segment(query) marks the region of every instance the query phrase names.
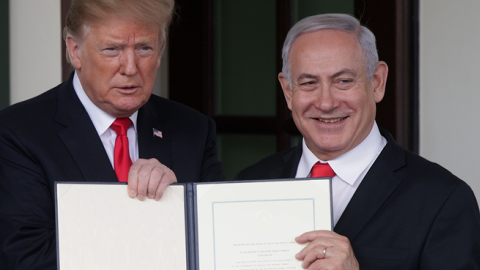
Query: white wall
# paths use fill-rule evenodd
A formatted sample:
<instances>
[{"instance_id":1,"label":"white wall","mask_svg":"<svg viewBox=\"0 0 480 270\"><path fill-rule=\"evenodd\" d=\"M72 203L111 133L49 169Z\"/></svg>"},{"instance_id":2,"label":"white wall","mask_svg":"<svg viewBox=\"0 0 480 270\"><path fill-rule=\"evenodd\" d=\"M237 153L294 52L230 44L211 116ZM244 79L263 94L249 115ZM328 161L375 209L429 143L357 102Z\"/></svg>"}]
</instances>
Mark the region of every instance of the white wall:
<instances>
[{"instance_id":1,"label":"white wall","mask_svg":"<svg viewBox=\"0 0 480 270\"><path fill-rule=\"evenodd\" d=\"M61 82L61 45L60 0L43 0L39 1L25 0L9 0L10 19L10 103L12 104L37 95L55 86Z\"/></svg>"},{"instance_id":2,"label":"white wall","mask_svg":"<svg viewBox=\"0 0 480 270\"><path fill-rule=\"evenodd\" d=\"M420 154L425 157L442 165L467 182L474 190L478 201L480 197L480 51L480 17L478 13L480 9L480 0L420 0L420 148Z\"/></svg>"}]
</instances>

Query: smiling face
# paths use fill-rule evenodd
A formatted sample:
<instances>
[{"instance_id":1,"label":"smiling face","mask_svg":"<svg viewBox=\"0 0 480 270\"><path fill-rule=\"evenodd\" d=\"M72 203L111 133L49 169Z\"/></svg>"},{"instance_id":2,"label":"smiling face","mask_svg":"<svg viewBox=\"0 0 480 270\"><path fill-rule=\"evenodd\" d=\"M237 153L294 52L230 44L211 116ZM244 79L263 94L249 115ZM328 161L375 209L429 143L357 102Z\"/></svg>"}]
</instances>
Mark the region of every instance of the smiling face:
<instances>
[{"instance_id":1,"label":"smiling face","mask_svg":"<svg viewBox=\"0 0 480 270\"><path fill-rule=\"evenodd\" d=\"M90 99L96 106L114 117L128 117L147 102L152 92L161 57L161 45L159 29L155 27L147 26L132 19L117 17L111 14L99 22L87 24L83 33L84 37L75 39L72 35L67 36L66 41L71 62L75 68L83 88Z\"/></svg>"},{"instance_id":2,"label":"smiling face","mask_svg":"<svg viewBox=\"0 0 480 270\"><path fill-rule=\"evenodd\" d=\"M384 93L388 69L384 62L378 63L372 80L368 80L365 71L361 50L355 35L337 30L326 29L302 34L296 39L292 45L289 57L291 69L292 87L281 72L279 78L287 103L297 127L304 137L307 146L318 158L327 161L335 158L357 146L367 137L373 125L376 112L376 103L382 100Z\"/></svg>"}]
</instances>

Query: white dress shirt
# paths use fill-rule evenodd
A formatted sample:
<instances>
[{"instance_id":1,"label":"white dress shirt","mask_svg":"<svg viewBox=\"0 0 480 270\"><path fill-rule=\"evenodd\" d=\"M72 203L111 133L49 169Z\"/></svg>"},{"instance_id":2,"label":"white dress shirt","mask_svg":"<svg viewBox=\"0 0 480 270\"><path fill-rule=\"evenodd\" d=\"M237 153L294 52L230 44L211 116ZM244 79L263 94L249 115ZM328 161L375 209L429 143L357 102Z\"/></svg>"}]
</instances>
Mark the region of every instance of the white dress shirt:
<instances>
[{"instance_id":1,"label":"white dress shirt","mask_svg":"<svg viewBox=\"0 0 480 270\"><path fill-rule=\"evenodd\" d=\"M116 118L108 114L95 105L88 97L83 88L76 73L75 72L73 80L73 86L78 97L85 108L102 142L113 169L114 165L114 154L115 140L117 136L115 131L109 127L116 119ZM138 112L137 111L129 117L133 123L127 131L127 135L129 142L129 151L130 157L133 163L139 158L138 149L137 119Z\"/></svg>"},{"instance_id":2,"label":"white dress shirt","mask_svg":"<svg viewBox=\"0 0 480 270\"><path fill-rule=\"evenodd\" d=\"M354 148L346 153L332 160L329 160L328 163L336 174L332 179L333 212L334 226L341 216L347 205L366 174L386 144L386 139L380 133L376 121L371 131L364 141ZM302 156L297 168L296 178L302 178L309 177L313 166L316 162L327 163L318 159L310 150L306 145L304 138L302 144Z\"/></svg>"}]
</instances>

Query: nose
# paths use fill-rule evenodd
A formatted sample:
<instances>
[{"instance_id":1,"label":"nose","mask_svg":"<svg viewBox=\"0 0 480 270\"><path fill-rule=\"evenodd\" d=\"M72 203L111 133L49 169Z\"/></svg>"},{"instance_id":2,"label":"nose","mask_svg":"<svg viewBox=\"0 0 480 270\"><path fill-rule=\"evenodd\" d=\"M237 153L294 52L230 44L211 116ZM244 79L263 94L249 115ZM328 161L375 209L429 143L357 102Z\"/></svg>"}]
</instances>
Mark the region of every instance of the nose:
<instances>
[{"instance_id":1,"label":"nose","mask_svg":"<svg viewBox=\"0 0 480 270\"><path fill-rule=\"evenodd\" d=\"M327 86L323 86L325 87L321 87L318 89L317 104L316 104L319 109L325 112L328 112L333 110L337 107L339 103L336 97L335 93L335 89L332 89L334 88Z\"/></svg>"},{"instance_id":2,"label":"nose","mask_svg":"<svg viewBox=\"0 0 480 270\"><path fill-rule=\"evenodd\" d=\"M126 49L122 54L121 58L120 59L120 74L128 76L132 76L138 73L137 60L137 58L134 50L132 49Z\"/></svg>"}]
</instances>

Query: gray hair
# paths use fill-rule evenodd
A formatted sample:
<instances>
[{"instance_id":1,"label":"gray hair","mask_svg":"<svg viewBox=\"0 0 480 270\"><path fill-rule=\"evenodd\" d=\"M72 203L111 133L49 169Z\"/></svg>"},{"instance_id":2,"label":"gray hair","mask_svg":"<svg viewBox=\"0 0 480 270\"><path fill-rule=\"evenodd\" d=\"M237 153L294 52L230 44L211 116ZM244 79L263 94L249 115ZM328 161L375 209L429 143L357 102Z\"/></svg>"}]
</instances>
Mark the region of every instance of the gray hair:
<instances>
[{"instance_id":1,"label":"gray hair","mask_svg":"<svg viewBox=\"0 0 480 270\"><path fill-rule=\"evenodd\" d=\"M283 66L282 71L290 86L292 86L289 56L293 42L302 34L323 29L331 29L343 31L349 33L355 33L357 37L358 42L363 53L363 57L365 66L365 70L368 80L372 79L378 60L378 56L375 37L373 33L368 28L361 26L358 20L351 15L343 14L322 14L304 18L295 24L288 33L282 49Z\"/></svg>"}]
</instances>

